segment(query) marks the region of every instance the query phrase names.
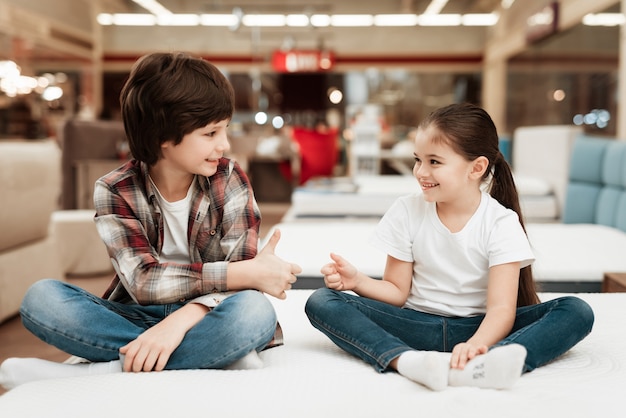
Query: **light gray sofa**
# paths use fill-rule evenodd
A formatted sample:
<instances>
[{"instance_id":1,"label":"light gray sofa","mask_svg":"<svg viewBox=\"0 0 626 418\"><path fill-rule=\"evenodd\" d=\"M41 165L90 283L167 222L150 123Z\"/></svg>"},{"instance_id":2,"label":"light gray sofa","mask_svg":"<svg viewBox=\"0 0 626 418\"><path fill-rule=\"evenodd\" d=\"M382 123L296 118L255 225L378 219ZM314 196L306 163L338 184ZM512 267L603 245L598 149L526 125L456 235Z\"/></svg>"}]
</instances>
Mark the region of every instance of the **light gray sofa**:
<instances>
[{"instance_id":1,"label":"light gray sofa","mask_svg":"<svg viewBox=\"0 0 626 418\"><path fill-rule=\"evenodd\" d=\"M89 277L95 275L111 273L112 269L106 249L97 232L93 218L94 210L59 210L62 187L61 150L56 140L0 140L0 195L2 199L0 206L0 323L17 314L24 295L30 285L43 278L53 278L64 280L69 276Z\"/></svg>"},{"instance_id":2,"label":"light gray sofa","mask_svg":"<svg viewBox=\"0 0 626 418\"><path fill-rule=\"evenodd\" d=\"M57 251L58 245L49 228L52 214L58 208L61 186L61 154L57 143L52 140L0 140L0 195L2 199L0 206L0 322L17 313L25 291L34 282L45 277L63 277L61 262Z\"/></svg>"}]
</instances>

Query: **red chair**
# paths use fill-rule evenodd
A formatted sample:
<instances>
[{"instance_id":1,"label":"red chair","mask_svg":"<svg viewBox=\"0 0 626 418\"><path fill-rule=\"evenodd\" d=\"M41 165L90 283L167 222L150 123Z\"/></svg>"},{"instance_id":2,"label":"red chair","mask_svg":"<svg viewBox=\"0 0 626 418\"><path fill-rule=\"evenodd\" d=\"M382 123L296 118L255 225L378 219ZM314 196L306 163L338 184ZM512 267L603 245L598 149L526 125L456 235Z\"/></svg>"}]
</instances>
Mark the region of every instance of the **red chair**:
<instances>
[{"instance_id":1,"label":"red chair","mask_svg":"<svg viewBox=\"0 0 626 418\"><path fill-rule=\"evenodd\" d=\"M338 146L337 142L338 134L338 130L334 128L328 128L323 131L301 127L293 127L293 138L299 147L301 162L299 184L302 185L310 178L322 176L327 177L333 175L333 171L338 159Z\"/></svg>"}]
</instances>

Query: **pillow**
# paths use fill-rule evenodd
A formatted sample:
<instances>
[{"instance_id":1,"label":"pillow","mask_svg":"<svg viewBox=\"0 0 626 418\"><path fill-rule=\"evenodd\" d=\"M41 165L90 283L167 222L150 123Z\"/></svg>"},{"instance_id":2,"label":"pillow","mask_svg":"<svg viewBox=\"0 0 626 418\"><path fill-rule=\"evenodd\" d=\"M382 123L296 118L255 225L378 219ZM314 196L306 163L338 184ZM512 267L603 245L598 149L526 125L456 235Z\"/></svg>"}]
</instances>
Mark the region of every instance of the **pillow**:
<instances>
[{"instance_id":1,"label":"pillow","mask_svg":"<svg viewBox=\"0 0 626 418\"><path fill-rule=\"evenodd\" d=\"M524 195L535 196L542 196L549 195L553 193L553 188L551 184L546 180L537 177L533 177L521 175L514 175L514 179L518 192L520 196Z\"/></svg>"}]
</instances>

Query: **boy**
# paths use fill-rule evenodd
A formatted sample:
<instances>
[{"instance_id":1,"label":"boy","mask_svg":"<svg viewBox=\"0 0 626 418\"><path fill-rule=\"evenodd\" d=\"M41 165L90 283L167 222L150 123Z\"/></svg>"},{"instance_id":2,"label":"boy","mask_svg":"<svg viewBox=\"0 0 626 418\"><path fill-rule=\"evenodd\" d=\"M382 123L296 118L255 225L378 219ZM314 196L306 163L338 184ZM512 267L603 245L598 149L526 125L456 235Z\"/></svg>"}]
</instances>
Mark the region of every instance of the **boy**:
<instances>
[{"instance_id":1,"label":"boy","mask_svg":"<svg viewBox=\"0 0 626 418\"><path fill-rule=\"evenodd\" d=\"M49 279L34 284L26 294L20 311L24 325L42 340L91 363L62 364L36 359L7 359L0 369L0 383L9 388L31 380L72 375L105 373L122 370L128 372L207 368L251 368L263 366L257 352L283 342L273 307L263 293L283 299L301 271L300 267L280 259L273 253L281 235L278 231L271 237L266 247L257 253L260 215L248 178L236 163L223 157L229 148L226 130L234 110L233 88L216 67L204 60L181 53L153 53L140 58L135 64L121 93L122 116L133 159L96 182L94 197L96 226L108 250L116 275L102 299L69 284Z\"/></svg>"}]
</instances>

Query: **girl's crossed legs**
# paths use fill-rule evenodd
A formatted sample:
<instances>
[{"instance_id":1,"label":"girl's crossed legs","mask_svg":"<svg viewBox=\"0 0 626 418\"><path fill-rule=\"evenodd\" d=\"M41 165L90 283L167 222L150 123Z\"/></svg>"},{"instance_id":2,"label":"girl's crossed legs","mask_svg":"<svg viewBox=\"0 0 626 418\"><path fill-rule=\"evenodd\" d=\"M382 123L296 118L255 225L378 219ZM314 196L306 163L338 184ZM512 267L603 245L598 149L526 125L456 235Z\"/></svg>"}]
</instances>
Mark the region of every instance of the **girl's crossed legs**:
<instances>
[{"instance_id":1,"label":"girl's crossed legs","mask_svg":"<svg viewBox=\"0 0 626 418\"><path fill-rule=\"evenodd\" d=\"M440 316L397 307L381 302L347 293L323 288L314 292L307 302L305 310L313 326L329 337L334 343L347 352L360 358L380 372L387 370L391 362L407 351L441 352L449 353L456 344L466 341L475 333L483 319L483 315L465 318ZM510 335L492 347L519 345L526 349L522 359L523 372L530 371L553 360L564 353L585 337L591 330L594 318L591 308L581 299L573 297L563 297L535 305L518 308L515 324ZM448 384L440 379L431 386L437 390ZM432 363L433 355L422 364ZM514 356L521 356L518 350ZM437 366L440 373L442 366ZM467 382L466 378L459 381Z\"/></svg>"}]
</instances>

